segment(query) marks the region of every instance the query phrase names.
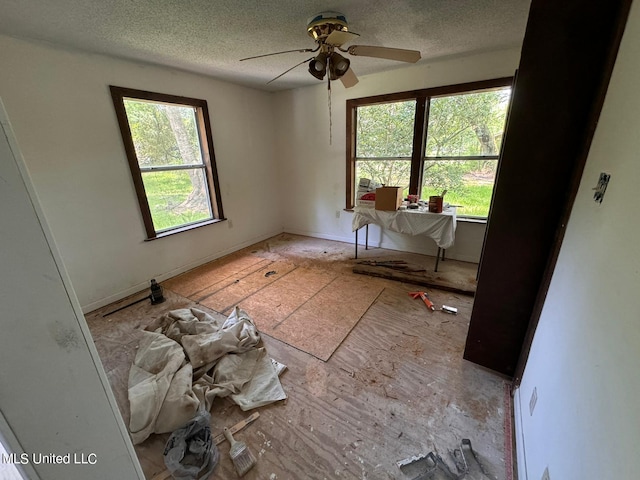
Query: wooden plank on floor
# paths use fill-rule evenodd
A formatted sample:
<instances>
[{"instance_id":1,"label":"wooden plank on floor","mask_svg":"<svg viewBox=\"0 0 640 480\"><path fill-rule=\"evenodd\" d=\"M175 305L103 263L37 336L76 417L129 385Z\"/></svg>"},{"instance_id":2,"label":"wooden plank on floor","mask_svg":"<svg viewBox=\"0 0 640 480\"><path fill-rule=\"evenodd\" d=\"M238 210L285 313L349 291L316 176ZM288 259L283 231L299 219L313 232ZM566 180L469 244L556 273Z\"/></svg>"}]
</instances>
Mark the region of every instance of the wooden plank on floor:
<instances>
[{"instance_id":1,"label":"wooden plank on floor","mask_svg":"<svg viewBox=\"0 0 640 480\"><path fill-rule=\"evenodd\" d=\"M436 272L426 273L406 272L379 266L364 265L358 264L353 267L353 273L388 279L433 288L444 290L471 296L475 295L475 280L472 276L465 282L453 283L438 277Z\"/></svg>"},{"instance_id":2,"label":"wooden plank on floor","mask_svg":"<svg viewBox=\"0 0 640 480\"><path fill-rule=\"evenodd\" d=\"M335 279L338 274L315 268L306 268L302 267L294 270L241 302L240 307L246 311L251 317L260 331L269 331L284 320Z\"/></svg>"},{"instance_id":3,"label":"wooden plank on floor","mask_svg":"<svg viewBox=\"0 0 640 480\"><path fill-rule=\"evenodd\" d=\"M288 262L276 261L267 264L249 275L244 276L240 274L236 277L230 277L225 280L226 286L220 289L215 285L199 293L199 303L224 314L230 313L231 309L247 298L271 284L275 282L296 268L294 264ZM270 272L276 272L271 275Z\"/></svg>"},{"instance_id":4,"label":"wooden plank on floor","mask_svg":"<svg viewBox=\"0 0 640 480\"><path fill-rule=\"evenodd\" d=\"M341 275L321 290L291 315L265 333L273 336L322 360L327 361L383 290L383 285L362 279Z\"/></svg>"},{"instance_id":5,"label":"wooden plank on floor","mask_svg":"<svg viewBox=\"0 0 640 480\"><path fill-rule=\"evenodd\" d=\"M162 283L163 287L171 290L178 294L188 298L194 298L201 292L230 277L241 273L254 271L268 264L269 260L252 255L230 255L203 265Z\"/></svg>"}]
</instances>

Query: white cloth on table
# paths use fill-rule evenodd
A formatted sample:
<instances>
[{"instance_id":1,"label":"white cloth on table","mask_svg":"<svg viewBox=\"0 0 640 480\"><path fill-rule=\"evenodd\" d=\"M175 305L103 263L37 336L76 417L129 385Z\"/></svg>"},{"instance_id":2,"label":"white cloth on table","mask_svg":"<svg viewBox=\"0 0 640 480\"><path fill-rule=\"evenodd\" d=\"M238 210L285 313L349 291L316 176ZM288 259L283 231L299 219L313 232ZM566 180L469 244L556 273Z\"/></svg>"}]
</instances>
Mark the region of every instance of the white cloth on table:
<instances>
[{"instance_id":1,"label":"white cloth on table","mask_svg":"<svg viewBox=\"0 0 640 480\"><path fill-rule=\"evenodd\" d=\"M352 231L356 231L367 224L375 224L393 231L413 235L423 235L432 238L438 247L445 249L449 248L454 244L456 225L456 207L449 207L441 213L432 213L422 209L411 209L392 211L377 210L371 207L357 206L354 210L354 215L352 223Z\"/></svg>"}]
</instances>

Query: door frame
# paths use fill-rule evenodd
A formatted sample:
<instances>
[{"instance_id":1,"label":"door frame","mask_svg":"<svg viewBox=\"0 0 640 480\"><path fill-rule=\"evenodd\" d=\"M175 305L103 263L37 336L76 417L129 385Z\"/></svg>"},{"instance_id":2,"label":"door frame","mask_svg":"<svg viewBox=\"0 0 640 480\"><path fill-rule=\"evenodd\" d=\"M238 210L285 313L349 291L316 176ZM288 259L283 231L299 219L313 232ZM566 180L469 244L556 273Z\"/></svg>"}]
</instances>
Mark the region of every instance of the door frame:
<instances>
[{"instance_id":1,"label":"door frame","mask_svg":"<svg viewBox=\"0 0 640 480\"><path fill-rule=\"evenodd\" d=\"M463 358L513 378L518 386L524 368L546 296L613 68L632 0L595 0L586 3L580 0L533 0L531 6L500 159L478 276L478 284Z\"/></svg>"}]
</instances>

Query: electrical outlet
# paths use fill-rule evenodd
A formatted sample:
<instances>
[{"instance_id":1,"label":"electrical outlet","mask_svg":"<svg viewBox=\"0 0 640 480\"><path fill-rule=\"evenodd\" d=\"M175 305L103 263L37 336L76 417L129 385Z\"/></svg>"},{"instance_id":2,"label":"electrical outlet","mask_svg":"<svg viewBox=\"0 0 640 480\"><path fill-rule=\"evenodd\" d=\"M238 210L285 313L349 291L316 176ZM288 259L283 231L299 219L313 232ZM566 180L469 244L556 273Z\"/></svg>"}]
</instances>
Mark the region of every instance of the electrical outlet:
<instances>
[{"instance_id":1,"label":"electrical outlet","mask_svg":"<svg viewBox=\"0 0 640 480\"><path fill-rule=\"evenodd\" d=\"M230 229L233 228L233 222L229 219L227 220L228 224L228 228Z\"/></svg>"},{"instance_id":2,"label":"electrical outlet","mask_svg":"<svg viewBox=\"0 0 640 480\"><path fill-rule=\"evenodd\" d=\"M531 414L532 416L537 402L537 387L534 387L529 403L530 416Z\"/></svg>"},{"instance_id":3,"label":"electrical outlet","mask_svg":"<svg viewBox=\"0 0 640 480\"><path fill-rule=\"evenodd\" d=\"M541 478L541 480L550 480L550 476L548 466L545 469Z\"/></svg>"},{"instance_id":4,"label":"electrical outlet","mask_svg":"<svg viewBox=\"0 0 640 480\"><path fill-rule=\"evenodd\" d=\"M339 220L340 216L340 210L336 210L336 218L338 218Z\"/></svg>"}]
</instances>

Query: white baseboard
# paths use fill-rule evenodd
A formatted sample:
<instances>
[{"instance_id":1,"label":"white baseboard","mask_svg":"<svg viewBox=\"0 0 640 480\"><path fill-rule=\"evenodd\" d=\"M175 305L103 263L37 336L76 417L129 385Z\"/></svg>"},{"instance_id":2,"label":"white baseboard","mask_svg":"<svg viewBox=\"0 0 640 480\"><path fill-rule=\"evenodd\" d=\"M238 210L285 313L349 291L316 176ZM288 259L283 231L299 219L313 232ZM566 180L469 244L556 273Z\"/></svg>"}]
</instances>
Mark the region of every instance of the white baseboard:
<instances>
[{"instance_id":1,"label":"white baseboard","mask_svg":"<svg viewBox=\"0 0 640 480\"><path fill-rule=\"evenodd\" d=\"M283 233L284 231L280 230L249 239L232 247L219 251L162 274L159 274L154 277L159 283L163 281L193 269L199 266L222 257L249 246ZM136 293L149 289L149 282L145 281L120 292L82 306L82 312L85 314L92 311L120 300Z\"/></svg>"},{"instance_id":2,"label":"white baseboard","mask_svg":"<svg viewBox=\"0 0 640 480\"><path fill-rule=\"evenodd\" d=\"M396 251L401 251L431 256L435 256L437 252L437 248L434 243L431 248L419 249L413 248L409 245L399 245L394 242L384 241L378 244L372 243L370 237L369 248L381 248ZM355 233L349 236L341 236L331 235L294 228L285 228L285 232L288 233L343 242L353 244L355 250ZM446 258L465 262L478 263L479 259L474 255L467 255L453 252L447 250ZM359 249L365 245L364 236L364 230L360 230L358 241Z\"/></svg>"},{"instance_id":3,"label":"white baseboard","mask_svg":"<svg viewBox=\"0 0 640 480\"><path fill-rule=\"evenodd\" d=\"M520 391L519 388L515 390L513 398L515 429L515 434L516 456L517 456L515 478L519 480L528 480L526 465L526 458L524 440L524 436L522 428L522 413Z\"/></svg>"},{"instance_id":4,"label":"white baseboard","mask_svg":"<svg viewBox=\"0 0 640 480\"><path fill-rule=\"evenodd\" d=\"M315 232L293 228L285 228L284 232L286 233L305 236L324 239L353 244L354 242L354 236L340 236L324 234L319 232Z\"/></svg>"}]
</instances>

